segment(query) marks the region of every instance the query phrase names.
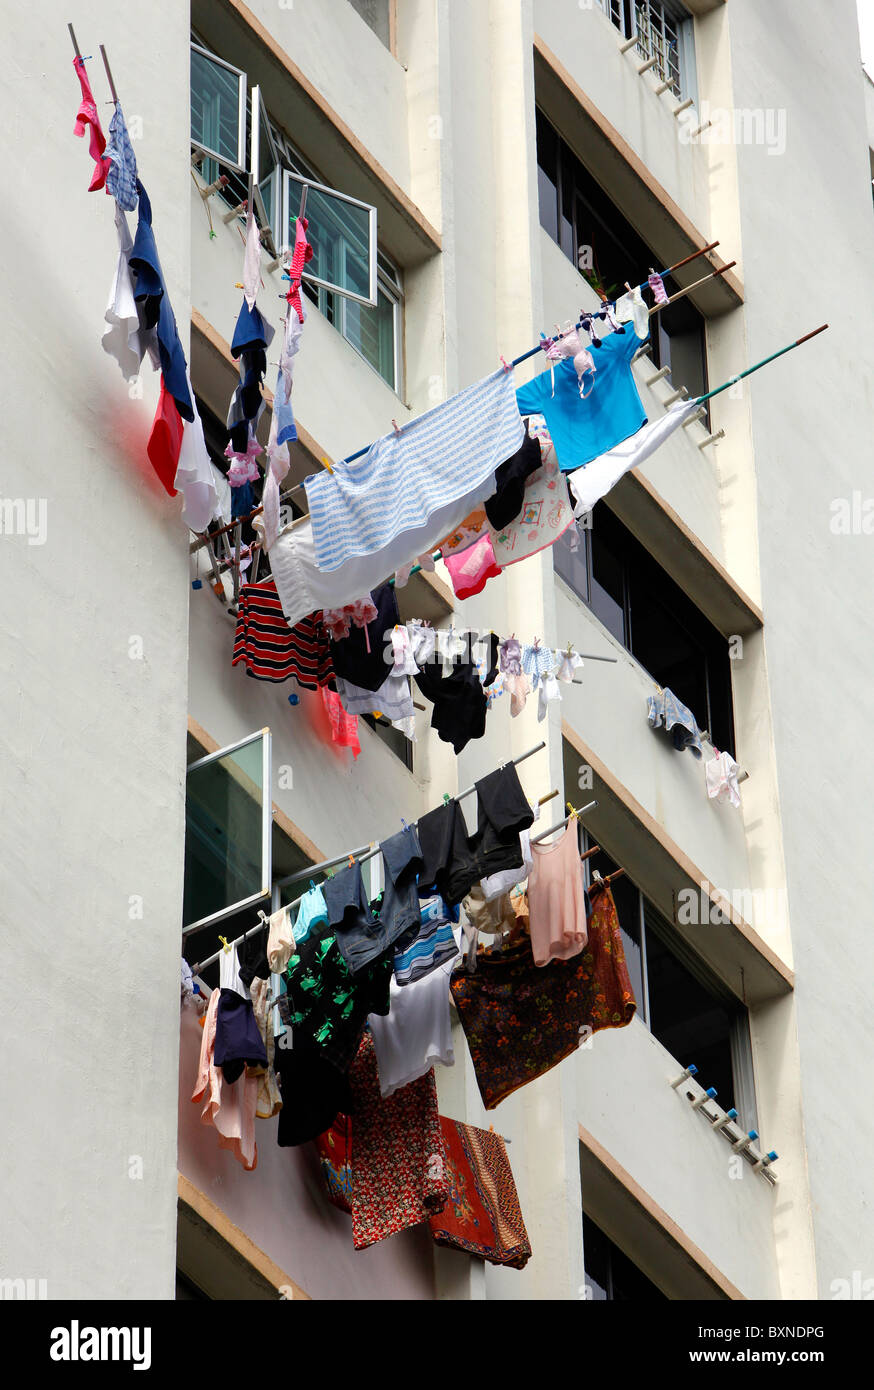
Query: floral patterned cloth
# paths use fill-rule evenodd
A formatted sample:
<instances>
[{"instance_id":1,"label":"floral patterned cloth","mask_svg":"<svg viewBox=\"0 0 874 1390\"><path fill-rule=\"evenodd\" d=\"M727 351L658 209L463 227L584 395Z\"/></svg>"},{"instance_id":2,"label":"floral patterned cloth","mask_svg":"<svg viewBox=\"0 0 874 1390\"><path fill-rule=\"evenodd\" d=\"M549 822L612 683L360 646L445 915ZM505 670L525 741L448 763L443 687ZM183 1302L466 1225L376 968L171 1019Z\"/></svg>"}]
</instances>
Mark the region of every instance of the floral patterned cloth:
<instances>
[{"instance_id":1,"label":"floral patterned cloth","mask_svg":"<svg viewBox=\"0 0 874 1390\"><path fill-rule=\"evenodd\" d=\"M474 975L461 968L453 972L450 987L467 1040L485 1109L493 1109L512 1092L545 1073L573 1052L590 1034L605 1028L626 1026L635 1013L636 1003L628 974L617 915L609 886L592 892L587 948L568 961L554 960L542 967L535 966L529 941L499 952L479 954Z\"/></svg>"},{"instance_id":2,"label":"floral patterned cloth","mask_svg":"<svg viewBox=\"0 0 874 1390\"><path fill-rule=\"evenodd\" d=\"M314 1141L318 1150L322 1174L330 1201L342 1211L351 1215L352 1174L350 1158L351 1136L351 1123L348 1116L341 1113L337 1115L332 1126Z\"/></svg>"},{"instance_id":3,"label":"floral patterned cloth","mask_svg":"<svg viewBox=\"0 0 874 1390\"><path fill-rule=\"evenodd\" d=\"M574 521L574 513L568 497L567 484L562 475L550 436L543 427L531 423L529 433L539 438L543 459L543 465L526 479L523 507L518 516L500 531L489 527L496 565L503 568L526 558L553 544Z\"/></svg>"},{"instance_id":4,"label":"floral patterned cloth","mask_svg":"<svg viewBox=\"0 0 874 1390\"><path fill-rule=\"evenodd\" d=\"M377 1063L372 1034L366 1032L350 1072L352 1096L350 1160L352 1168L351 1198L354 1247L361 1250L410 1226L426 1221L431 1214L442 1211L447 1198L446 1157L437 1105L437 1095L433 1068L420 1078L385 1098L381 1097Z\"/></svg>"},{"instance_id":5,"label":"floral patterned cloth","mask_svg":"<svg viewBox=\"0 0 874 1390\"><path fill-rule=\"evenodd\" d=\"M447 1160L448 1199L442 1213L429 1217L429 1226L435 1243L464 1250L497 1265L507 1265L521 1270L532 1254L504 1141L499 1135L442 1116L440 1120Z\"/></svg>"}]
</instances>

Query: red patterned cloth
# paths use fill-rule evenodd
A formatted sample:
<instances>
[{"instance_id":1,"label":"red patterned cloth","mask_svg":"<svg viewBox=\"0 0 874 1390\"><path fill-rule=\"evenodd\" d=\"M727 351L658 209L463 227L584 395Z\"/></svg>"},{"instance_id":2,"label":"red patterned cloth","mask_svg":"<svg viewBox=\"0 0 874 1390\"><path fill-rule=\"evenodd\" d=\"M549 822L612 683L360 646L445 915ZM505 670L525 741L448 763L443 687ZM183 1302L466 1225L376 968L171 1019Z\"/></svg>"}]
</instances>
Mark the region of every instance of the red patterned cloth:
<instances>
[{"instance_id":1,"label":"red patterned cloth","mask_svg":"<svg viewBox=\"0 0 874 1390\"><path fill-rule=\"evenodd\" d=\"M352 1169L351 1198L354 1248L363 1249L414 1224L419 1224L443 1209L448 1195L446 1154L441 1129L433 1067L426 1075L386 1097L381 1097L377 1063L372 1036L367 1030L349 1073L352 1095L350 1160Z\"/></svg>"},{"instance_id":2,"label":"red patterned cloth","mask_svg":"<svg viewBox=\"0 0 874 1390\"><path fill-rule=\"evenodd\" d=\"M351 1201L352 1181L350 1155L351 1139L351 1123L348 1116L338 1113L332 1126L314 1140L318 1151L323 1177L329 1199L336 1207L348 1214L352 1212Z\"/></svg>"},{"instance_id":3,"label":"red patterned cloth","mask_svg":"<svg viewBox=\"0 0 874 1390\"><path fill-rule=\"evenodd\" d=\"M440 1120L447 1159L448 1200L442 1212L428 1219L434 1243L464 1250L491 1263L522 1269L532 1254L504 1141L498 1134L441 1116Z\"/></svg>"},{"instance_id":4,"label":"red patterned cloth","mask_svg":"<svg viewBox=\"0 0 874 1390\"><path fill-rule=\"evenodd\" d=\"M588 924L588 943L581 953L567 961L553 960L543 967L535 966L529 940L499 952L478 954L476 973L468 975L463 967L452 972L450 987L465 1034L485 1108L492 1109L515 1090L547 1072L579 1047L594 1031L628 1025L636 1010L615 907L609 887L591 891L592 914Z\"/></svg>"},{"instance_id":5,"label":"red patterned cloth","mask_svg":"<svg viewBox=\"0 0 874 1390\"><path fill-rule=\"evenodd\" d=\"M322 628L320 612L309 615L291 628L286 621L273 579L258 583L246 583L240 592L232 665L243 662L248 675L260 680L281 681L293 678L305 689L314 690L331 682L335 676L328 638Z\"/></svg>"}]
</instances>

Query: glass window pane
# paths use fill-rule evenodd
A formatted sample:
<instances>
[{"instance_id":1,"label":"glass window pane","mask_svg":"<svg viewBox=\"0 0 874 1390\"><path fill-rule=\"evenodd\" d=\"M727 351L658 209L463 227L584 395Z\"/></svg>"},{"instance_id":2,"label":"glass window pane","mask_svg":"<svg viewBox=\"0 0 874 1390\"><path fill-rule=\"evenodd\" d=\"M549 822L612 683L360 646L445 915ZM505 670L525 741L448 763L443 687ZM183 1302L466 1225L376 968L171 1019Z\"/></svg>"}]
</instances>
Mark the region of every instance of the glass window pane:
<instances>
[{"instance_id":1,"label":"glass window pane","mask_svg":"<svg viewBox=\"0 0 874 1390\"><path fill-rule=\"evenodd\" d=\"M241 167L245 162L240 145L240 100L241 84L245 84L245 78L192 47L191 56L191 141L216 155L223 162Z\"/></svg>"},{"instance_id":2,"label":"glass window pane","mask_svg":"<svg viewBox=\"0 0 874 1390\"><path fill-rule=\"evenodd\" d=\"M624 566L620 556L599 528L598 505L593 516L593 529L591 534L592 552L592 584L590 602L593 611L615 637L624 644L626 639L625 624L625 597Z\"/></svg>"},{"instance_id":3,"label":"glass window pane","mask_svg":"<svg viewBox=\"0 0 874 1390\"><path fill-rule=\"evenodd\" d=\"M379 373L394 390L395 386L395 357L394 304L380 288L378 292L378 304L375 309L352 300L345 300L343 335Z\"/></svg>"},{"instance_id":4,"label":"glass window pane","mask_svg":"<svg viewBox=\"0 0 874 1390\"><path fill-rule=\"evenodd\" d=\"M322 282L329 288L367 300L375 299L377 287L371 285L371 211L368 207L349 202L335 194L309 186L306 205L307 235L314 252L304 271L304 278ZM290 248L294 242L294 218L299 207L303 184L294 176L287 173L289 222L286 239Z\"/></svg>"},{"instance_id":5,"label":"glass window pane","mask_svg":"<svg viewBox=\"0 0 874 1390\"><path fill-rule=\"evenodd\" d=\"M554 129L546 120L541 111L537 109L536 118L536 127L540 224L554 241L558 242L558 137Z\"/></svg>"},{"instance_id":6,"label":"glass window pane","mask_svg":"<svg viewBox=\"0 0 874 1390\"><path fill-rule=\"evenodd\" d=\"M727 1110L734 1105L735 1097L731 1052L732 1012L723 1000L701 983L669 949L662 934L667 928L657 929L657 920L649 908L645 908L648 989L650 1005L650 1031L667 1049L682 1068L693 1062L699 1070L696 1078L704 1088L716 1087L718 1104Z\"/></svg>"},{"instance_id":7,"label":"glass window pane","mask_svg":"<svg viewBox=\"0 0 874 1390\"><path fill-rule=\"evenodd\" d=\"M219 912L226 912L244 900L258 895L269 882L269 864L264 864L265 789L263 782L264 747L262 734L222 756L190 768L187 779L184 903L183 921L186 926Z\"/></svg>"}]
</instances>

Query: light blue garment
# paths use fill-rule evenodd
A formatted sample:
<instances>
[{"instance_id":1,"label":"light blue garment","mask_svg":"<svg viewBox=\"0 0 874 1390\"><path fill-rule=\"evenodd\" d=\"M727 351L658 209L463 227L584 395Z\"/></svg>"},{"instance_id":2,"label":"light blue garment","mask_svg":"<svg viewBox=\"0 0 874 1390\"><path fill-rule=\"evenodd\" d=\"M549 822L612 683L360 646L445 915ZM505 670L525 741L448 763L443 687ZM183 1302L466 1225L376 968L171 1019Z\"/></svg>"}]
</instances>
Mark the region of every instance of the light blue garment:
<instances>
[{"instance_id":1,"label":"light blue garment","mask_svg":"<svg viewBox=\"0 0 874 1390\"><path fill-rule=\"evenodd\" d=\"M288 442L293 442L297 440L298 436L291 403L286 396L285 378L281 368L278 372L276 388L274 395L273 409L277 422L277 437L276 442L278 446Z\"/></svg>"},{"instance_id":2,"label":"light blue garment","mask_svg":"<svg viewBox=\"0 0 874 1390\"><path fill-rule=\"evenodd\" d=\"M644 341L627 327L623 335L613 332L603 339L600 347L590 349L596 368L593 387L586 399L581 399L577 374L572 359L566 358L555 364L554 372L547 370L517 391L516 400L521 415L542 414L545 418L561 470L571 471L600 456L639 430L647 420L631 371L631 358Z\"/></svg>"},{"instance_id":3,"label":"light blue garment","mask_svg":"<svg viewBox=\"0 0 874 1390\"><path fill-rule=\"evenodd\" d=\"M554 650L541 646L526 645L523 649L521 661L522 671L531 678L531 688L533 692L537 690L539 682L554 672L557 663Z\"/></svg>"},{"instance_id":4,"label":"light blue garment","mask_svg":"<svg viewBox=\"0 0 874 1390\"><path fill-rule=\"evenodd\" d=\"M459 919L459 906L447 907L439 894L420 901L420 928L416 938L405 950L396 950L394 958L394 974L396 983L400 986L412 983L422 978L450 960L454 959L458 952L451 925Z\"/></svg>"},{"instance_id":5,"label":"light blue garment","mask_svg":"<svg viewBox=\"0 0 874 1390\"><path fill-rule=\"evenodd\" d=\"M293 936L296 943L300 943L316 926L328 924L328 915L326 903L321 887L316 886L308 890L303 897L300 904L297 917L293 927Z\"/></svg>"},{"instance_id":6,"label":"light blue garment","mask_svg":"<svg viewBox=\"0 0 874 1390\"><path fill-rule=\"evenodd\" d=\"M317 565L321 572L334 572L352 557L373 555L384 550L393 540L428 523L429 518L483 485L489 496L496 468L517 451L525 435L514 398L513 372L500 370L405 425L399 434L391 433L376 441L362 458L335 463L332 473L324 471L305 480ZM420 543L410 553L411 557L426 549Z\"/></svg>"},{"instance_id":7,"label":"light blue garment","mask_svg":"<svg viewBox=\"0 0 874 1390\"><path fill-rule=\"evenodd\" d=\"M675 748L679 751L689 748L695 757L701 759L702 749L699 730L694 717L668 688L654 696L648 697L648 720L652 728L664 727L670 734Z\"/></svg>"},{"instance_id":8,"label":"light blue garment","mask_svg":"<svg viewBox=\"0 0 874 1390\"><path fill-rule=\"evenodd\" d=\"M114 113L109 126L109 140L104 154L111 162L107 169L106 180L107 191L112 195L123 210L130 212L136 209L138 198L136 186L138 174L135 156L120 104L116 100Z\"/></svg>"}]
</instances>

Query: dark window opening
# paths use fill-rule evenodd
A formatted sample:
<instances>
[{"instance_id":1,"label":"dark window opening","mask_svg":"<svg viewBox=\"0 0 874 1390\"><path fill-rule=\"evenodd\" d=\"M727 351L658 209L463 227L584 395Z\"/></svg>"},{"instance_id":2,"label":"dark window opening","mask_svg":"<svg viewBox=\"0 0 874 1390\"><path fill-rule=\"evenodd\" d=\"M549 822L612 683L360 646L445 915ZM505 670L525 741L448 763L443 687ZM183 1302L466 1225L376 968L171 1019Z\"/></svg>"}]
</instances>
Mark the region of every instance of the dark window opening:
<instances>
[{"instance_id":1,"label":"dark window opening","mask_svg":"<svg viewBox=\"0 0 874 1390\"><path fill-rule=\"evenodd\" d=\"M553 547L555 569L612 634L634 656L658 685L669 688L691 710L701 731L708 731L716 748L735 754L730 660L727 641L604 503L599 501L593 510L591 529L581 528L582 543L572 552L566 532Z\"/></svg>"},{"instance_id":2,"label":"dark window opening","mask_svg":"<svg viewBox=\"0 0 874 1390\"><path fill-rule=\"evenodd\" d=\"M536 115L540 223L599 296L613 299L625 293L625 281L632 285L646 281L650 268L661 269L657 256L619 210L539 109ZM657 368L668 366L674 387L686 386L691 398L706 393L708 386L706 356L705 319L687 298L651 317L651 358ZM654 298L647 287L643 292L645 301L651 306Z\"/></svg>"},{"instance_id":3,"label":"dark window opening","mask_svg":"<svg viewBox=\"0 0 874 1390\"><path fill-rule=\"evenodd\" d=\"M583 1215L583 1244L587 1299L594 1301L643 1301L664 1300L666 1296L600 1228L584 1210Z\"/></svg>"}]
</instances>

